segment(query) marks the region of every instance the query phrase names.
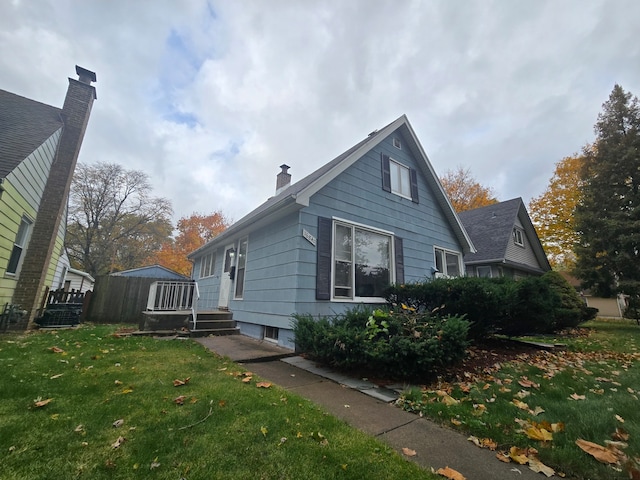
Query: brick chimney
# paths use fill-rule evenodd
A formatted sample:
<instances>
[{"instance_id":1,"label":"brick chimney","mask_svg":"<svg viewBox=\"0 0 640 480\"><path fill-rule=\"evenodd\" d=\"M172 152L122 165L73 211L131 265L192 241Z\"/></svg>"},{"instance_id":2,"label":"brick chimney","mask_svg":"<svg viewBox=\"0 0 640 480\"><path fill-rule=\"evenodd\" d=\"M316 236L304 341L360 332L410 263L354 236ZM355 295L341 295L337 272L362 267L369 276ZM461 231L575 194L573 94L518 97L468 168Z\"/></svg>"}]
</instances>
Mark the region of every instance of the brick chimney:
<instances>
[{"instance_id":1,"label":"brick chimney","mask_svg":"<svg viewBox=\"0 0 640 480\"><path fill-rule=\"evenodd\" d=\"M27 325L31 326L44 295L46 278L51 260L56 244L58 229L65 213L72 178L89 118L93 102L97 98L95 89L90 83L96 81L96 74L76 65L77 80L69 78L69 85L62 110L60 114L63 126L57 149L43 193L39 208L14 294L13 302L28 312Z\"/></svg>"},{"instance_id":2,"label":"brick chimney","mask_svg":"<svg viewBox=\"0 0 640 480\"><path fill-rule=\"evenodd\" d=\"M280 193L290 185L291 179L291 175L287 172L290 167L286 164L280 165L281 171L277 174L276 191L276 196Z\"/></svg>"}]
</instances>

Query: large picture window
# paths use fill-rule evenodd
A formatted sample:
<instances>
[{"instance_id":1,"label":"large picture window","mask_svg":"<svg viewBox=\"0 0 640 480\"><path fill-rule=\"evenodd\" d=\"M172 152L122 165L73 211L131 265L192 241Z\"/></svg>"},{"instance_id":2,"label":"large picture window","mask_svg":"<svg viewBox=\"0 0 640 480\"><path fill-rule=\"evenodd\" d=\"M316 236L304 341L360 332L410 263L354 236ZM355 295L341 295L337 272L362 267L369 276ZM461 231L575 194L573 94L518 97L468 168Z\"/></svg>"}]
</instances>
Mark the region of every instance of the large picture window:
<instances>
[{"instance_id":1,"label":"large picture window","mask_svg":"<svg viewBox=\"0 0 640 480\"><path fill-rule=\"evenodd\" d=\"M16 274L21 263L24 250L26 247L30 229L32 223L28 218L22 217L13 247L11 255L7 266L6 273L11 274Z\"/></svg>"},{"instance_id":2,"label":"large picture window","mask_svg":"<svg viewBox=\"0 0 640 480\"><path fill-rule=\"evenodd\" d=\"M435 264L439 274L449 277L457 277L461 276L461 265L462 257L460 253L436 247L434 250L435 256Z\"/></svg>"},{"instance_id":3,"label":"large picture window","mask_svg":"<svg viewBox=\"0 0 640 480\"><path fill-rule=\"evenodd\" d=\"M333 297L339 299L353 299L359 297L383 297L385 289L393 282L392 273L392 235L367 228L340 222L334 222L334 233L333 250L334 254Z\"/></svg>"}]
</instances>

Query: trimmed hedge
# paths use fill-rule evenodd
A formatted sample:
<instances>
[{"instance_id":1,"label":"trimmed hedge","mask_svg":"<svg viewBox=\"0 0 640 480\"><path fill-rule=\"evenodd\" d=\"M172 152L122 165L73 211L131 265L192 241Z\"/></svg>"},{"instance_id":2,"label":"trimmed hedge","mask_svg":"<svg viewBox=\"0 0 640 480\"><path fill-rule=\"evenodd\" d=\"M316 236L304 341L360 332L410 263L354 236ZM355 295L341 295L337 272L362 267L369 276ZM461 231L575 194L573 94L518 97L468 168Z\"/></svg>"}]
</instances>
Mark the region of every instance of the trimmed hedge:
<instances>
[{"instance_id":1,"label":"trimmed hedge","mask_svg":"<svg viewBox=\"0 0 640 480\"><path fill-rule=\"evenodd\" d=\"M495 279L489 278L466 277L447 279L437 279L429 282L392 286L387 292L386 298L389 304L394 306L404 304L409 305L421 312L437 312L442 315L463 315L470 323L469 336L474 339L479 339L491 334L498 333L512 336L533 333L548 333L568 327L575 327L580 323L594 317L593 309L588 309L578 294L558 272L548 272L540 277L528 277L517 280L503 277Z\"/></svg>"},{"instance_id":2,"label":"trimmed hedge","mask_svg":"<svg viewBox=\"0 0 640 480\"><path fill-rule=\"evenodd\" d=\"M350 369L363 369L396 378L415 379L430 376L439 369L463 359L468 345L467 336L469 323L463 318L458 316L440 317L418 312L406 305L394 311L380 309L372 310L365 307L356 308L336 317L316 319L309 315L295 315L293 325L297 349L317 360L339 368Z\"/></svg>"}]
</instances>

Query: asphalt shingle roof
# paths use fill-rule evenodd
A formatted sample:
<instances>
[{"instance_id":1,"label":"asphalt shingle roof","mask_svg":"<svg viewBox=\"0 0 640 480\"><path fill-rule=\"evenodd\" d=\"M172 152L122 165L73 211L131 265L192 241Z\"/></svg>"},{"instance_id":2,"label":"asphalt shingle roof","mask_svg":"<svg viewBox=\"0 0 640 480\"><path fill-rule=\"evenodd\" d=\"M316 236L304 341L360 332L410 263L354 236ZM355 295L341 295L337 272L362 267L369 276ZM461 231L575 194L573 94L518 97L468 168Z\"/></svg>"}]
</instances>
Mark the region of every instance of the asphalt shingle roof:
<instances>
[{"instance_id":1,"label":"asphalt shingle roof","mask_svg":"<svg viewBox=\"0 0 640 480\"><path fill-rule=\"evenodd\" d=\"M21 162L35 150L49 137L63 125L60 115L61 109L38 102L0 89L0 178L4 178Z\"/></svg>"},{"instance_id":2,"label":"asphalt shingle roof","mask_svg":"<svg viewBox=\"0 0 640 480\"><path fill-rule=\"evenodd\" d=\"M459 213L459 218L476 248L477 252L465 255L465 262L474 261L490 261L505 258L508 244L512 235L512 231L517 219L522 200L520 197L507 201Z\"/></svg>"}]
</instances>

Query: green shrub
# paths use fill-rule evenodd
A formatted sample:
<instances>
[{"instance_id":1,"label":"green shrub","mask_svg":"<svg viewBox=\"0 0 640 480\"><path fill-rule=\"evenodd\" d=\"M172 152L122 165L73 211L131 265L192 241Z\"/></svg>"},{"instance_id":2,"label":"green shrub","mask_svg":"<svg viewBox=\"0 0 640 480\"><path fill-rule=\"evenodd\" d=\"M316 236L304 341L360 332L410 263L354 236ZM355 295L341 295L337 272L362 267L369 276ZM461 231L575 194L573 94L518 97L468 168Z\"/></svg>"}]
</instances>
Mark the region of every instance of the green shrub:
<instances>
[{"instance_id":1,"label":"green shrub","mask_svg":"<svg viewBox=\"0 0 640 480\"><path fill-rule=\"evenodd\" d=\"M309 315L294 315L293 328L297 349L313 358L338 368L366 370L376 374L408 379L426 378L438 369L463 359L468 345L467 336L470 323L463 318L455 316L440 317L427 314L406 305L392 311L380 309L372 310L362 307L350 310L342 315L317 320Z\"/></svg>"},{"instance_id":2,"label":"green shrub","mask_svg":"<svg viewBox=\"0 0 640 480\"><path fill-rule=\"evenodd\" d=\"M560 305L555 312L555 329L575 327L582 322L589 320L592 314L584 301L577 292L560 273L553 271L549 271L544 274L542 278L548 283L552 290L556 292L560 298Z\"/></svg>"},{"instance_id":3,"label":"green shrub","mask_svg":"<svg viewBox=\"0 0 640 480\"><path fill-rule=\"evenodd\" d=\"M553 331L555 327L555 312L560 306L560 297L542 277L525 277L514 282L514 288L512 294L507 297L507 314L501 327L501 333L512 336L534 333L548 333Z\"/></svg>"}]
</instances>

